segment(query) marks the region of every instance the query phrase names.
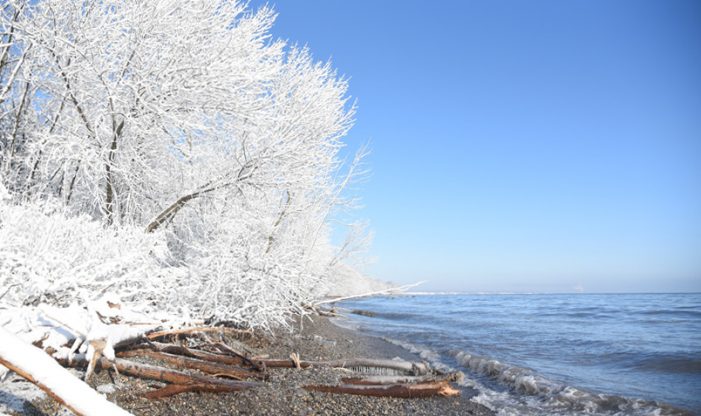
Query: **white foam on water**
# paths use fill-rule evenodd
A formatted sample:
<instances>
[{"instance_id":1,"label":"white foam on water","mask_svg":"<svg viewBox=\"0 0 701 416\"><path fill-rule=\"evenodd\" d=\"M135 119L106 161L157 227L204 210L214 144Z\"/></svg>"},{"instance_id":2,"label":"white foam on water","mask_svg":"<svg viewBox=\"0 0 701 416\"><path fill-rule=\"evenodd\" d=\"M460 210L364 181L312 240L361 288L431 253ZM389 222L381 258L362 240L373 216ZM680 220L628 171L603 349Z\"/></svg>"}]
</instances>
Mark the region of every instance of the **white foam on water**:
<instances>
[{"instance_id":1,"label":"white foam on water","mask_svg":"<svg viewBox=\"0 0 701 416\"><path fill-rule=\"evenodd\" d=\"M629 416L660 416L689 415L688 412L657 402L611 395L593 393L555 382L539 375L528 369L509 365L488 357L479 356L463 351L452 351L448 354L455 359L459 366L468 371L468 375L458 382L459 385L475 389L478 394L470 400L490 409L500 416L567 416L572 415ZM459 370L444 363L441 354L431 349L407 342L389 338L382 338L388 342L401 347L412 353L417 354L439 371L450 372ZM484 377L495 382L495 389L488 386L473 377Z\"/></svg>"},{"instance_id":2,"label":"white foam on water","mask_svg":"<svg viewBox=\"0 0 701 416\"><path fill-rule=\"evenodd\" d=\"M430 349L394 339L383 337L382 339L389 343L396 345L412 353L420 356L425 361L431 364L436 369L440 371L447 372L455 371L453 368L443 363L441 360L440 354Z\"/></svg>"},{"instance_id":3,"label":"white foam on water","mask_svg":"<svg viewBox=\"0 0 701 416\"><path fill-rule=\"evenodd\" d=\"M461 351L454 351L450 353L460 365L474 374L486 377L505 387L505 391L495 391L479 383L476 389L481 393L473 400L494 410L500 415L570 415L575 414L598 415L631 415L635 416L652 415L688 415L685 411L658 402L590 392L555 382L539 375L528 369L509 365L490 358L476 355Z\"/></svg>"}]
</instances>

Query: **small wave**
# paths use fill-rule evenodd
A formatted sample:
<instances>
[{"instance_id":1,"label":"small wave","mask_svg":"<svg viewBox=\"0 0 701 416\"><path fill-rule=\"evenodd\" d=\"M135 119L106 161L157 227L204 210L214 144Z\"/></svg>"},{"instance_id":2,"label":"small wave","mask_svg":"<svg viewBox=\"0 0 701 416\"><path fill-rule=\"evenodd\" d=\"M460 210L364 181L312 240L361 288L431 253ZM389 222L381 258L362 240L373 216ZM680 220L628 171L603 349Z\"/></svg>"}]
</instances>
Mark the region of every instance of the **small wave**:
<instances>
[{"instance_id":1,"label":"small wave","mask_svg":"<svg viewBox=\"0 0 701 416\"><path fill-rule=\"evenodd\" d=\"M487 377L506 387L505 391L495 390L470 377L464 377L458 384L475 389L479 393L472 400L494 411L501 416L570 415L577 413L594 415L617 416L629 415L638 416L688 416L688 412L659 402L628 398L614 395L591 393L580 389L555 382L539 375L529 369L508 365L497 360L460 351L449 352L459 365L465 368L469 373ZM450 372L457 370L443 362L441 354L432 349L395 339L385 337L384 340L419 356L439 371Z\"/></svg>"},{"instance_id":2,"label":"small wave","mask_svg":"<svg viewBox=\"0 0 701 416\"><path fill-rule=\"evenodd\" d=\"M379 318L390 320L406 321L417 318L423 318L423 315L418 314L414 313L386 312L378 312L372 311L374 317Z\"/></svg>"},{"instance_id":3,"label":"small wave","mask_svg":"<svg viewBox=\"0 0 701 416\"><path fill-rule=\"evenodd\" d=\"M701 402L698 395L698 377L701 373L701 355L697 349L701 310L701 298L697 295L601 295L591 296L569 295L525 297L521 296L460 296L448 297L386 298L344 303L345 307L356 307L381 313L374 318L351 317L378 336L387 336L420 344L397 343L432 363L440 362L466 374L465 383L472 383L479 397L474 399L492 407L500 414L531 415L614 414L686 414L661 403L671 403L701 412ZM461 356L463 363L456 358L460 350L471 357ZM635 400L628 397L640 397L648 400Z\"/></svg>"},{"instance_id":4,"label":"small wave","mask_svg":"<svg viewBox=\"0 0 701 416\"><path fill-rule=\"evenodd\" d=\"M664 309L645 311L641 312L641 314L651 316L663 316L672 317L695 318L701 318L701 311L697 310L690 310L679 308L677 309Z\"/></svg>"},{"instance_id":5,"label":"small wave","mask_svg":"<svg viewBox=\"0 0 701 416\"><path fill-rule=\"evenodd\" d=\"M605 354L601 354L596 357L598 364L604 363L628 370L632 370L650 372L658 372L662 374L694 374L701 375L701 354L688 352L666 353L657 352L650 353L632 350L628 351L618 351Z\"/></svg>"},{"instance_id":6,"label":"small wave","mask_svg":"<svg viewBox=\"0 0 701 416\"><path fill-rule=\"evenodd\" d=\"M646 358L638 361L634 367L640 370L664 373L675 373L680 374L684 373L693 374L701 374L701 357L697 356L681 355L677 355L675 356L658 356Z\"/></svg>"},{"instance_id":7,"label":"small wave","mask_svg":"<svg viewBox=\"0 0 701 416\"><path fill-rule=\"evenodd\" d=\"M406 342L390 338L384 337L382 339L391 344L396 345L414 354L416 354L429 363L436 369L443 372L451 372L455 370L442 362L440 354L435 351L428 348L422 347Z\"/></svg>"},{"instance_id":8,"label":"small wave","mask_svg":"<svg viewBox=\"0 0 701 416\"><path fill-rule=\"evenodd\" d=\"M578 311L580 312L566 312L561 314L562 317L575 318L592 318L597 317L600 315L598 313L592 312Z\"/></svg>"},{"instance_id":9,"label":"small wave","mask_svg":"<svg viewBox=\"0 0 701 416\"><path fill-rule=\"evenodd\" d=\"M529 369L509 365L488 357L479 356L462 351L450 352L459 364L471 372L494 380L517 393L527 396L515 402L502 393L497 393L484 388L482 397L477 399L492 404L494 409L504 408L507 415L511 410L515 414L526 414L528 408L534 407L535 414L556 414L572 412L580 412L589 414L608 415L689 415L685 411L659 402L629 398L614 395L593 393L555 382L539 375Z\"/></svg>"},{"instance_id":10,"label":"small wave","mask_svg":"<svg viewBox=\"0 0 701 416\"><path fill-rule=\"evenodd\" d=\"M618 319L621 317L618 313L599 310L593 311L589 311L573 310L571 311L565 311L543 312L539 312L539 317L544 318L552 318L561 319L574 318L579 320L588 319Z\"/></svg>"}]
</instances>

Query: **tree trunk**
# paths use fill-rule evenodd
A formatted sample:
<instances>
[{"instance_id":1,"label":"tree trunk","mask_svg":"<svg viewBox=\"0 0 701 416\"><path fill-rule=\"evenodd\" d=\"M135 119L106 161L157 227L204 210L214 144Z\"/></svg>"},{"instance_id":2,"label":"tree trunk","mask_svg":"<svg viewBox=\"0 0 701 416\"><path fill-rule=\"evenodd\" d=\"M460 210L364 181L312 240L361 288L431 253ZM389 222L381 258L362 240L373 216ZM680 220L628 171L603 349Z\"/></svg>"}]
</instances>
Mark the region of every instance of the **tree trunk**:
<instances>
[{"instance_id":1,"label":"tree trunk","mask_svg":"<svg viewBox=\"0 0 701 416\"><path fill-rule=\"evenodd\" d=\"M113 181L112 167L117 149L117 142L124 126L124 121L121 121L118 125L113 119L113 136L107 162L105 165L106 174L105 203L105 211L107 218L107 224L110 225L114 222L114 203L115 195Z\"/></svg>"}]
</instances>

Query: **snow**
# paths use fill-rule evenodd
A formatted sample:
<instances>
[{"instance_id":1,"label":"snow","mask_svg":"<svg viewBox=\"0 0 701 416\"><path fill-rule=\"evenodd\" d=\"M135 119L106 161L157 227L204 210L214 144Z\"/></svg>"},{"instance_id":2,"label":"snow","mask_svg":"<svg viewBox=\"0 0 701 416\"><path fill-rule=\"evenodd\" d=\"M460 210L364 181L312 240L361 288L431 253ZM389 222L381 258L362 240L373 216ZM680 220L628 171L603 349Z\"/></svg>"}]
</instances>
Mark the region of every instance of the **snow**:
<instances>
[{"instance_id":1,"label":"snow","mask_svg":"<svg viewBox=\"0 0 701 416\"><path fill-rule=\"evenodd\" d=\"M131 414L108 401L102 396L62 367L43 351L26 343L5 329L0 328L0 360L11 363L15 367L32 377L39 385L43 386L60 398L71 408L79 414L88 415L127 415Z\"/></svg>"},{"instance_id":2,"label":"snow","mask_svg":"<svg viewBox=\"0 0 701 416\"><path fill-rule=\"evenodd\" d=\"M16 347L21 341L24 349L38 351L51 362L58 365L47 353L29 345L35 343L57 358L69 358L75 354L84 354L83 358L89 360L96 352L109 359L114 359L114 347L121 342L133 339L151 330L181 327L189 322L162 315L159 321L128 309L119 298L112 294L107 294L97 301L89 302L86 307L75 304L64 307L42 304L35 306L9 307L0 305L0 345L13 336L17 341ZM0 365L0 411L20 412L26 401L32 401L44 396L43 392L34 385L11 373L6 367ZM3 353L16 354L18 350L4 351L0 348L0 357ZM100 392L108 392L112 387L101 386ZM96 349L94 345L99 345L103 348ZM108 324L102 321L115 322ZM98 344L92 341L103 341Z\"/></svg>"},{"instance_id":3,"label":"snow","mask_svg":"<svg viewBox=\"0 0 701 416\"><path fill-rule=\"evenodd\" d=\"M22 413L26 402L30 402L44 398L47 395L40 389L33 384L14 374L7 377L4 381L0 376L0 415L6 414L2 412ZM5 368L1 366L0 368Z\"/></svg>"},{"instance_id":4,"label":"snow","mask_svg":"<svg viewBox=\"0 0 701 416\"><path fill-rule=\"evenodd\" d=\"M76 7L73 0L44 0L37 2L10 2L0 12L0 85L0 329L64 358L76 353L113 357L114 346L151 328L176 326L195 321L232 321L251 328L289 327L290 315L310 313L308 306L331 292L349 294L380 288L350 265L362 263L362 254L370 239L367 230L343 217L355 204L347 190L363 174L362 161L367 152L361 148L351 162L346 162L343 139L354 123L355 107L348 97L348 80L335 71L330 62L317 62L309 49L271 38L270 30L277 14L267 6L250 11L246 2L193 2L186 0L96 2L87 9ZM348 236L339 246L332 243L342 223Z\"/></svg>"},{"instance_id":5,"label":"snow","mask_svg":"<svg viewBox=\"0 0 701 416\"><path fill-rule=\"evenodd\" d=\"M0 328L4 331L0 338L5 344L5 336L12 336L24 344L24 349L40 351L28 345L33 343L48 351L53 351L54 358L69 358L75 353L83 353L88 361L96 352L110 359L114 359L114 346L126 340L130 340L156 328L167 328L178 327L185 323L183 320L169 319L154 320L145 315L129 310L117 296L108 293L98 301L88 302L87 307L74 304L64 307L42 304L35 306L12 307L0 306ZM32 384L12 375L5 366L0 365L0 381L5 380L0 386L0 411L20 411L25 401L32 401L44 396L43 392ZM40 353L57 365L44 351ZM98 344L105 346L97 351L94 346ZM108 387L102 386L101 391L109 391ZM105 341L101 343L90 342L95 340ZM106 324L103 320L116 323Z\"/></svg>"},{"instance_id":6,"label":"snow","mask_svg":"<svg viewBox=\"0 0 701 416\"><path fill-rule=\"evenodd\" d=\"M0 54L10 55L0 79L0 135L0 288L10 289L2 301L12 306L45 304L86 306L106 293L114 293L136 311L152 314L160 310L180 317L234 321L263 329L287 325L291 313L306 313L305 305L328 293L336 276L351 276L345 271L369 240L367 232L342 216L355 205L347 190L362 173L363 149L348 163L342 159L343 139L354 122L355 106L349 101L347 79L337 74L330 62L316 62L309 49L270 38L276 12L265 6L250 12L245 2L195 3L184 1L95 3L88 14L68 0L45 0L19 5L11 2L0 14L0 32L14 34L1 40ZM332 243L332 224L347 224L348 238L337 246Z\"/></svg>"}]
</instances>

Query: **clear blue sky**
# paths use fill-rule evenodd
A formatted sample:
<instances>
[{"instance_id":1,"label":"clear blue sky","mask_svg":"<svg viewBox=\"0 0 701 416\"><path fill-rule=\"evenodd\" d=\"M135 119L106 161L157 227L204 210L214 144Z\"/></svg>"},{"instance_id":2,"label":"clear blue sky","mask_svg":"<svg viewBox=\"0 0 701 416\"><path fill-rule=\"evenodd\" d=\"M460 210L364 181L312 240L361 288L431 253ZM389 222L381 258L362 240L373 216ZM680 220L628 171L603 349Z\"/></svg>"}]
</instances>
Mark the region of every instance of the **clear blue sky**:
<instances>
[{"instance_id":1,"label":"clear blue sky","mask_svg":"<svg viewBox=\"0 0 701 416\"><path fill-rule=\"evenodd\" d=\"M367 162L373 173L358 191L365 207L358 215L369 219L376 235L371 254L378 259L368 270L375 277L400 283L428 279L425 290L545 292L573 291L577 286L587 291L701 291L701 0L441 1L306 1L276 0L271 3L280 14L273 35L309 45L318 60L331 58L339 72L351 78L351 94L358 99L357 122L348 139L352 148L370 140L372 153Z\"/></svg>"}]
</instances>

